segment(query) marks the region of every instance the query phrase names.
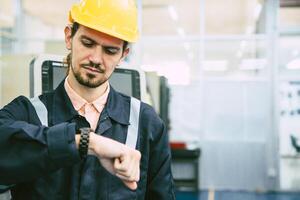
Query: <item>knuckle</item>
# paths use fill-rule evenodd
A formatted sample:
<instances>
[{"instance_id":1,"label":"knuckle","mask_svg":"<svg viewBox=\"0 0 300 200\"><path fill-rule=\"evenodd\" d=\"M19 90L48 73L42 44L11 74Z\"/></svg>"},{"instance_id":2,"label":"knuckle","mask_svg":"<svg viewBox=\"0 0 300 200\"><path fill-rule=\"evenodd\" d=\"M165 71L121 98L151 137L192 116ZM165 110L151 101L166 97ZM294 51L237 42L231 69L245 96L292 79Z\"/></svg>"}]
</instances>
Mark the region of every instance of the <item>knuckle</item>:
<instances>
[{"instance_id":1,"label":"knuckle","mask_svg":"<svg viewBox=\"0 0 300 200\"><path fill-rule=\"evenodd\" d=\"M130 178L129 176L129 181L134 182L138 181L136 177L131 176Z\"/></svg>"},{"instance_id":2,"label":"knuckle","mask_svg":"<svg viewBox=\"0 0 300 200\"><path fill-rule=\"evenodd\" d=\"M128 179L130 182L134 181L134 178L133 177L129 177Z\"/></svg>"},{"instance_id":3,"label":"knuckle","mask_svg":"<svg viewBox=\"0 0 300 200\"><path fill-rule=\"evenodd\" d=\"M140 178L138 175L135 179L136 183L137 182L141 179Z\"/></svg>"}]
</instances>

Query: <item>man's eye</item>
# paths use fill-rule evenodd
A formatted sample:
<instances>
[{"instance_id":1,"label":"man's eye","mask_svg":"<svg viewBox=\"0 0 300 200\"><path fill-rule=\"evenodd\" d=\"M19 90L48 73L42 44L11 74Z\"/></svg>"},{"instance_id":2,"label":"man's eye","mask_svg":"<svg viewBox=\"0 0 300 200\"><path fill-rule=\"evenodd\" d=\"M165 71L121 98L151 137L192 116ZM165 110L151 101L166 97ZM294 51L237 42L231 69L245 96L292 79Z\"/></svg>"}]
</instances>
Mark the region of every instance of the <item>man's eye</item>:
<instances>
[{"instance_id":1,"label":"man's eye","mask_svg":"<svg viewBox=\"0 0 300 200\"><path fill-rule=\"evenodd\" d=\"M108 54L113 55L118 53L119 51L120 50L115 48L111 48L107 47L109 48L104 48L105 52Z\"/></svg>"},{"instance_id":2,"label":"man's eye","mask_svg":"<svg viewBox=\"0 0 300 200\"><path fill-rule=\"evenodd\" d=\"M92 47L94 43L91 41L83 39L82 41L81 39L82 44L87 47Z\"/></svg>"}]
</instances>

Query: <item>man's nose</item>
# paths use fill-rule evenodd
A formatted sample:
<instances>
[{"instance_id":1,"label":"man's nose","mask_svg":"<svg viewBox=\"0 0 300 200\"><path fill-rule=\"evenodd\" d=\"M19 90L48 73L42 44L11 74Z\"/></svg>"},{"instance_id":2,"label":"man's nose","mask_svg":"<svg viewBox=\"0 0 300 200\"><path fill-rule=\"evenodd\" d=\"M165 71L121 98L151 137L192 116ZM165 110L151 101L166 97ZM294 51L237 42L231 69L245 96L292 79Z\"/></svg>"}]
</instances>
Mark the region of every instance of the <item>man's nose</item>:
<instances>
[{"instance_id":1,"label":"man's nose","mask_svg":"<svg viewBox=\"0 0 300 200\"><path fill-rule=\"evenodd\" d=\"M103 59L102 58L102 47L100 46L96 46L98 47L95 47L91 53L90 58L89 56L89 60L96 64L102 64Z\"/></svg>"}]
</instances>

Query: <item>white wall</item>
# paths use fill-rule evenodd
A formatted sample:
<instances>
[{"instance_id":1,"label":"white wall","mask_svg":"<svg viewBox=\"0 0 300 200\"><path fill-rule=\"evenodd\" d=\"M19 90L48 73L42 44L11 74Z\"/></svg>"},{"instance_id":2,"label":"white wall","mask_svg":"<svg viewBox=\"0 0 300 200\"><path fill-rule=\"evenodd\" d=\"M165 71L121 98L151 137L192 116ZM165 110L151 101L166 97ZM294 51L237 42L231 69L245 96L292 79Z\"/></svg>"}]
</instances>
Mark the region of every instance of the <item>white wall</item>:
<instances>
[{"instance_id":1,"label":"white wall","mask_svg":"<svg viewBox=\"0 0 300 200\"><path fill-rule=\"evenodd\" d=\"M219 190L229 189L236 190L264 190L268 189L267 179L275 184L277 178L269 175L266 148L268 143L267 136L270 131L270 119L272 107L270 103L271 99L268 81L239 81L222 79L217 81L210 80L195 82L187 86L171 86L171 101L170 110L171 128L170 133L171 141L183 141L187 142L189 147L200 147L201 151L199 171L200 189L207 189L213 188ZM276 175L277 176L278 172L274 166Z\"/></svg>"}]
</instances>

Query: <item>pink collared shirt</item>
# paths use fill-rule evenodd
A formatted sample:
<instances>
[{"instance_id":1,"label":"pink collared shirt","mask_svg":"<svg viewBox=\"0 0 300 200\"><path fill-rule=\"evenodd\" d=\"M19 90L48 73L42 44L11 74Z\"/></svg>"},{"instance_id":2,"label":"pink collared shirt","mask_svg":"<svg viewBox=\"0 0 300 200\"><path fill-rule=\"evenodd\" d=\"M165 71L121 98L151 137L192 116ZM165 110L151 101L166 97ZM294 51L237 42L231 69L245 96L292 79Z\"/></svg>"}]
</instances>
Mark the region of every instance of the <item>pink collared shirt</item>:
<instances>
[{"instance_id":1,"label":"pink collared shirt","mask_svg":"<svg viewBox=\"0 0 300 200\"><path fill-rule=\"evenodd\" d=\"M90 125L93 130L96 130L97 124L101 113L107 101L108 96L110 88L109 85L103 95L102 95L97 99L94 101L89 103L83 98L76 93L71 87L68 82L68 76L65 80L64 86L67 94L69 97L75 110L82 116L86 118Z\"/></svg>"}]
</instances>

